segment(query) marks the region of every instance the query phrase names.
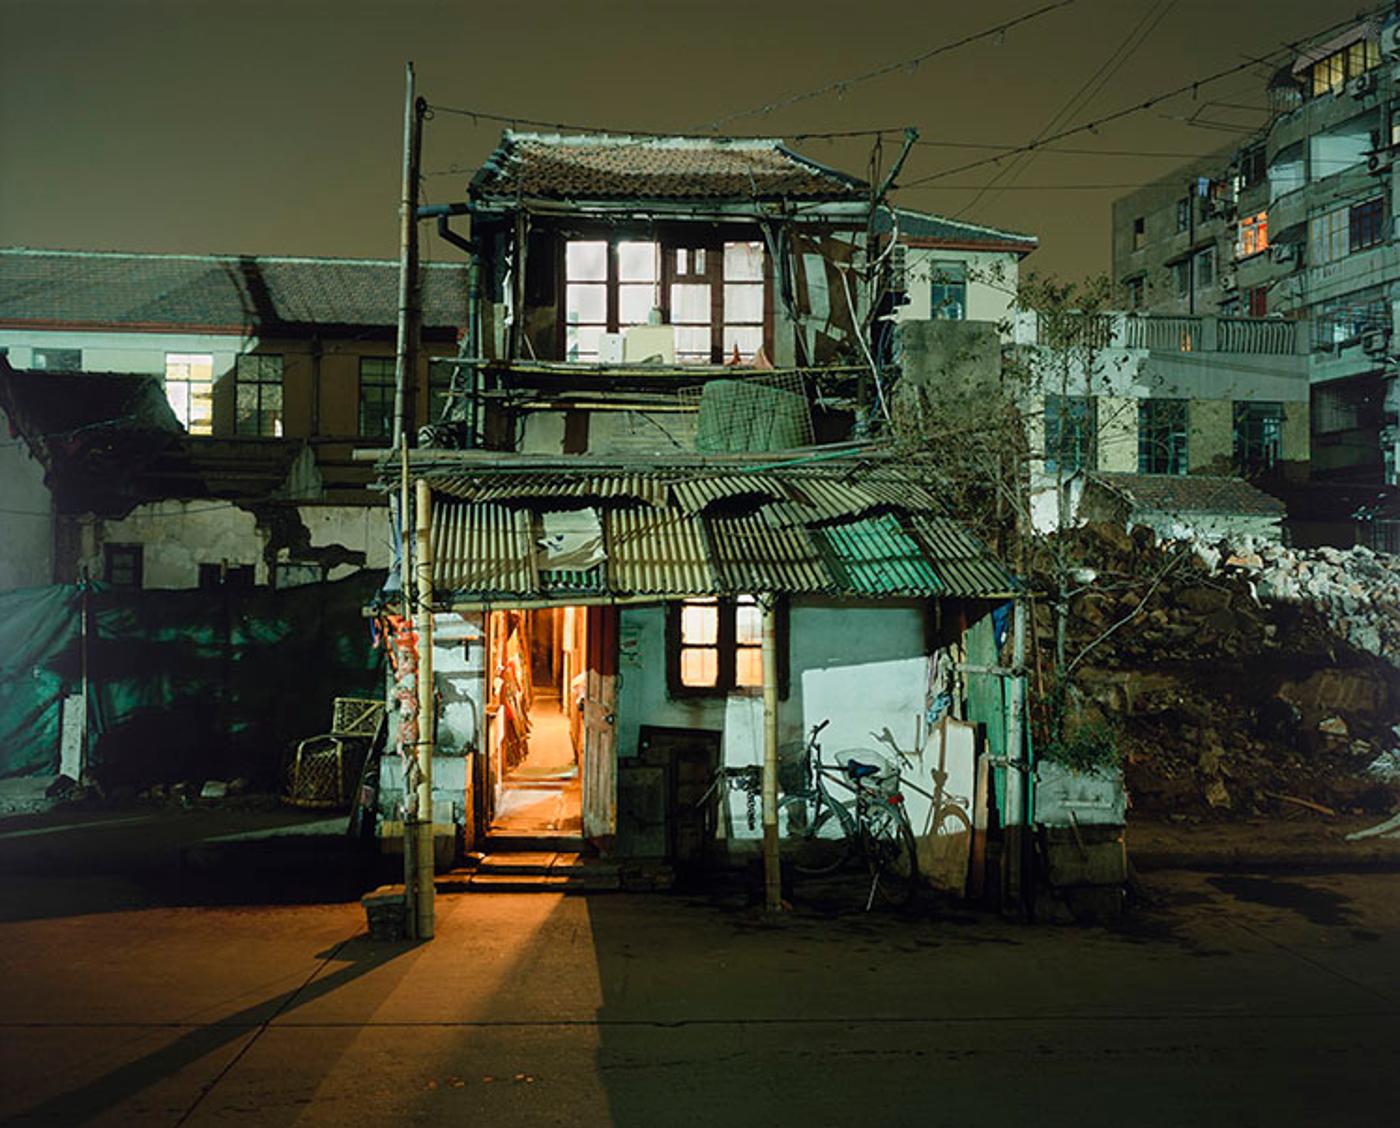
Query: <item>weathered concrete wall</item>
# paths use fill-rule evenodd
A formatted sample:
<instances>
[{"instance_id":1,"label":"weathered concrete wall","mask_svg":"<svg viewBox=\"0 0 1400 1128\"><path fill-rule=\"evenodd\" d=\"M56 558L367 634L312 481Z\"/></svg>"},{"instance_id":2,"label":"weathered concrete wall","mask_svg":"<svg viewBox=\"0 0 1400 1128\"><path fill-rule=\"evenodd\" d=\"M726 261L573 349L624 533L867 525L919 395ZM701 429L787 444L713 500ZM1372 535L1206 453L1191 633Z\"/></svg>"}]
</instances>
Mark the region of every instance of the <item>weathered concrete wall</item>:
<instances>
[{"instance_id":1,"label":"weathered concrete wall","mask_svg":"<svg viewBox=\"0 0 1400 1128\"><path fill-rule=\"evenodd\" d=\"M54 583L54 522L51 497L45 484L43 469L22 441L11 439L6 414L0 410L0 591Z\"/></svg>"},{"instance_id":2,"label":"weathered concrete wall","mask_svg":"<svg viewBox=\"0 0 1400 1128\"><path fill-rule=\"evenodd\" d=\"M1102 471L1136 472L1138 468L1138 400L1126 397L1100 396L1097 402L1097 468Z\"/></svg>"},{"instance_id":3,"label":"weathered concrete wall","mask_svg":"<svg viewBox=\"0 0 1400 1128\"><path fill-rule=\"evenodd\" d=\"M1280 443L1281 449L1281 457L1284 462L1307 463L1310 458L1310 403L1306 402L1284 403L1284 418Z\"/></svg>"},{"instance_id":4,"label":"weathered concrete wall","mask_svg":"<svg viewBox=\"0 0 1400 1128\"><path fill-rule=\"evenodd\" d=\"M1190 472L1211 471L1230 474L1233 457L1233 403L1227 399L1191 399L1188 408L1188 464Z\"/></svg>"},{"instance_id":5,"label":"weathered concrete wall","mask_svg":"<svg viewBox=\"0 0 1400 1128\"><path fill-rule=\"evenodd\" d=\"M163 501L140 506L124 519L86 522L80 561L94 578L104 578L104 546L108 544L138 544L143 546L143 587L154 589L177 589L197 587L200 564L253 565L256 584L268 583L267 568L262 555L263 539L252 514L229 503L201 499L190 501Z\"/></svg>"},{"instance_id":6,"label":"weathered concrete wall","mask_svg":"<svg viewBox=\"0 0 1400 1128\"><path fill-rule=\"evenodd\" d=\"M896 351L904 379L935 394L971 395L999 393L1001 388L1001 345L996 326L988 322L941 320L901 320L896 327Z\"/></svg>"}]
</instances>

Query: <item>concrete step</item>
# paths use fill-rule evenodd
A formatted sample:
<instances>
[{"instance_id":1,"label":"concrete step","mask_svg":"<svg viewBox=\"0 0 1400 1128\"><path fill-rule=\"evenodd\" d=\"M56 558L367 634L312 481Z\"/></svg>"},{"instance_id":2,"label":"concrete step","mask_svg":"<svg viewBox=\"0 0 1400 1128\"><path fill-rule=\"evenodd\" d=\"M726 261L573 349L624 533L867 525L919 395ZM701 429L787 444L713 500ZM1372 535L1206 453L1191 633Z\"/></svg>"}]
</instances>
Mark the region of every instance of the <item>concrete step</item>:
<instances>
[{"instance_id":1,"label":"concrete step","mask_svg":"<svg viewBox=\"0 0 1400 1128\"><path fill-rule=\"evenodd\" d=\"M487 852L492 853L562 852L571 853L579 853L585 850L586 844L583 838L575 835L523 835L503 833L489 833L487 837Z\"/></svg>"},{"instance_id":2,"label":"concrete step","mask_svg":"<svg viewBox=\"0 0 1400 1128\"><path fill-rule=\"evenodd\" d=\"M435 887L439 893L560 891L596 892L620 889L624 883L618 863L575 853L530 852L526 853L495 853L478 856L473 866L460 868L437 877Z\"/></svg>"}]
</instances>

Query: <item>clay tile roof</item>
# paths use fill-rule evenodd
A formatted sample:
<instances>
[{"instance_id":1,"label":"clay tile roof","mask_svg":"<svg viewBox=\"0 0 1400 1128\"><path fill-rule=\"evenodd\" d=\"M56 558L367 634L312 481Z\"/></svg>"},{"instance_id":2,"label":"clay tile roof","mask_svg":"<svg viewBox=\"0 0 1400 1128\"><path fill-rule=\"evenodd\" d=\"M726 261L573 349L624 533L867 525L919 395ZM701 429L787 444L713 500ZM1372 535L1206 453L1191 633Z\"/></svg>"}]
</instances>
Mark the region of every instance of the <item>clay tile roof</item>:
<instances>
[{"instance_id":1,"label":"clay tile roof","mask_svg":"<svg viewBox=\"0 0 1400 1128\"><path fill-rule=\"evenodd\" d=\"M541 197L559 199L591 199L750 200L756 198L802 197L812 199L858 200L868 196L868 187L858 179L820 165L786 149L779 140L605 135L561 136L506 132L501 143L474 178L471 191L478 197Z\"/></svg>"},{"instance_id":2,"label":"clay tile roof","mask_svg":"<svg viewBox=\"0 0 1400 1128\"><path fill-rule=\"evenodd\" d=\"M105 252L81 252L0 248L0 322L64 322L77 324L259 327L344 326L392 328L396 324L398 305L398 264L390 261L266 256L182 255ZM465 322L466 268L455 264L430 264L424 271L424 326L430 328L456 328Z\"/></svg>"},{"instance_id":3,"label":"clay tile roof","mask_svg":"<svg viewBox=\"0 0 1400 1128\"><path fill-rule=\"evenodd\" d=\"M1239 478L1193 475L1183 476L1098 472L1094 478L1125 496L1135 509L1143 510L1273 516L1282 516L1285 510L1283 502Z\"/></svg>"}]
</instances>

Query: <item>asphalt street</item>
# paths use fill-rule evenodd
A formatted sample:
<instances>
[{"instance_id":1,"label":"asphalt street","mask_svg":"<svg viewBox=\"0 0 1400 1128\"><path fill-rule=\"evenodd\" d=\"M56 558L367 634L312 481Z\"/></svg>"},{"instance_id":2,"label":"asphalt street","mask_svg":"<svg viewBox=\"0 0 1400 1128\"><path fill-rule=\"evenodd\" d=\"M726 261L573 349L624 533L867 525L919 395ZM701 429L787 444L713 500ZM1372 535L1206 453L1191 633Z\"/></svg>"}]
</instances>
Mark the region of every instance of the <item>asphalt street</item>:
<instances>
[{"instance_id":1,"label":"asphalt street","mask_svg":"<svg viewBox=\"0 0 1400 1128\"><path fill-rule=\"evenodd\" d=\"M369 942L358 903L180 907L105 873L45 873L12 864L18 841L0 839L0 973L6 986L0 1032L0 1116L4 1123L44 1125L428 1125L948 1124L1372 1124L1392 1121L1400 1007L1400 875L1162 872L1147 879L1152 901L1117 929L1015 925L983 913L947 909L908 916L802 908L769 922L736 895L464 894L440 899L438 937L427 944ZM91 841L91 829L24 841Z\"/></svg>"}]
</instances>

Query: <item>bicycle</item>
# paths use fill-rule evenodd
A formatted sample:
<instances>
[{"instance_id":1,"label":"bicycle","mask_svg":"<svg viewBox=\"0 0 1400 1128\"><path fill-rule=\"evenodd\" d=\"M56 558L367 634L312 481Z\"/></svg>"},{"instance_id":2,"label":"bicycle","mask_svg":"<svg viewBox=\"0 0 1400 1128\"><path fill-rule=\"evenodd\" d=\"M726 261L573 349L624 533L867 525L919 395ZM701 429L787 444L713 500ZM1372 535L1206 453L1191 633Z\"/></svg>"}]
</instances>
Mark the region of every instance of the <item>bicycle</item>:
<instances>
[{"instance_id":1,"label":"bicycle","mask_svg":"<svg viewBox=\"0 0 1400 1128\"><path fill-rule=\"evenodd\" d=\"M919 884L916 844L904 804L899 763L869 763L849 754L844 764L823 764L818 736L829 723L829 718L814 726L799 760L803 785L790 789L779 803L780 820L786 811L792 866L796 872L808 875L828 874L839 870L858 852L866 862L872 880L865 908L869 911L877 891L892 906L908 904ZM851 799L839 799L826 785L830 779L851 793ZM849 752L884 759L872 750L853 749ZM891 739L890 743L902 763L908 760Z\"/></svg>"}]
</instances>

